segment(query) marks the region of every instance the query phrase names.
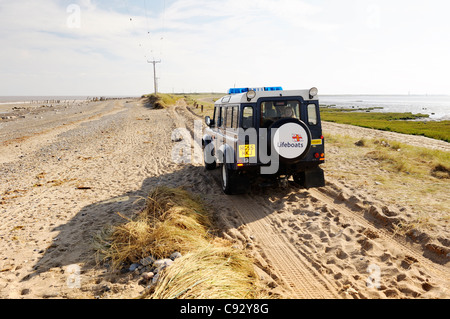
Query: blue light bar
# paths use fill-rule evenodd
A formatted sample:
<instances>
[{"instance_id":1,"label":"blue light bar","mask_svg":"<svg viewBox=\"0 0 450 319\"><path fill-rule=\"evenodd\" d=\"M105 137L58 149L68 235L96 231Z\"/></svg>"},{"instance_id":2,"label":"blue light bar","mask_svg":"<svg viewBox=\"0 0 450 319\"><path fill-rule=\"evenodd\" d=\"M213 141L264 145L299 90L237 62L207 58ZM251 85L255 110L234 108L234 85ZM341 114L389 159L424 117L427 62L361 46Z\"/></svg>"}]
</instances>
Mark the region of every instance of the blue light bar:
<instances>
[{"instance_id":1,"label":"blue light bar","mask_svg":"<svg viewBox=\"0 0 450 319\"><path fill-rule=\"evenodd\" d=\"M260 88L233 88L229 89L228 94L238 94L245 93L251 90L258 92L259 91L283 91L283 88L281 87L264 87Z\"/></svg>"},{"instance_id":2,"label":"blue light bar","mask_svg":"<svg viewBox=\"0 0 450 319\"><path fill-rule=\"evenodd\" d=\"M281 87L265 87L264 90L267 91L283 91L283 88Z\"/></svg>"},{"instance_id":3,"label":"blue light bar","mask_svg":"<svg viewBox=\"0 0 450 319\"><path fill-rule=\"evenodd\" d=\"M249 89L247 88L231 88L228 93L229 94L236 94L245 93L249 91Z\"/></svg>"}]
</instances>

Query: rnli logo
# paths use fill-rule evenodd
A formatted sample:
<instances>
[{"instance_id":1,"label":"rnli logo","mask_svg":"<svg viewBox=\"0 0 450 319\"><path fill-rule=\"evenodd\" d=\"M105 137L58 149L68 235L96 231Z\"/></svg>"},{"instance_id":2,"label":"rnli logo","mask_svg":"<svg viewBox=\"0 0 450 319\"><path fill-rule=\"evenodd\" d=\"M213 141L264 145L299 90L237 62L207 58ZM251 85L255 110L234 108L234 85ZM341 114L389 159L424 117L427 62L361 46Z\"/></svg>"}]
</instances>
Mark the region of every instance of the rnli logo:
<instances>
[{"instance_id":1,"label":"rnli logo","mask_svg":"<svg viewBox=\"0 0 450 319\"><path fill-rule=\"evenodd\" d=\"M286 123L279 128L274 135L273 141L275 150L282 158L289 159L294 159L299 157L306 151L308 147L309 137L306 130L300 124L296 123Z\"/></svg>"},{"instance_id":2,"label":"rnli logo","mask_svg":"<svg viewBox=\"0 0 450 319\"><path fill-rule=\"evenodd\" d=\"M293 140L297 142L299 142L303 140L303 137L298 134L293 134L292 137Z\"/></svg>"}]
</instances>

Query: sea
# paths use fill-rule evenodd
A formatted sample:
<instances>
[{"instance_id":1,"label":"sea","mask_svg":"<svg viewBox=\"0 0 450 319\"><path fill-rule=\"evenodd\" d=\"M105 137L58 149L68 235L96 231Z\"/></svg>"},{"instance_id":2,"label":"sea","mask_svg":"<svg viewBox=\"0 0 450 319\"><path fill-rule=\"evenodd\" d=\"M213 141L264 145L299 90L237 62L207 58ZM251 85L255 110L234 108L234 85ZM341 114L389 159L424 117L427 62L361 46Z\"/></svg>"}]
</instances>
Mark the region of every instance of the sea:
<instances>
[{"instance_id":1,"label":"sea","mask_svg":"<svg viewBox=\"0 0 450 319\"><path fill-rule=\"evenodd\" d=\"M414 114L427 114L431 120L450 120L450 95L320 95L320 104L340 108L348 108L363 109L372 108L371 112L399 112L401 113L410 112ZM34 101L59 100L63 101L84 100L92 99L94 97L82 96L0 96L0 105L11 104L17 104L30 103ZM104 96L107 98L129 98L125 96Z\"/></svg>"},{"instance_id":2,"label":"sea","mask_svg":"<svg viewBox=\"0 0 450 319\"><path fill-rule=\"evenodd\" d=\"M450 95L322 95L319 97L321 106L322 105L340 108L371 109L371 112L394 112L405 113L409 112L415 114L424 114L429 115L429 118L433 120L450 120Z\"/></svg>"}]
</instances>

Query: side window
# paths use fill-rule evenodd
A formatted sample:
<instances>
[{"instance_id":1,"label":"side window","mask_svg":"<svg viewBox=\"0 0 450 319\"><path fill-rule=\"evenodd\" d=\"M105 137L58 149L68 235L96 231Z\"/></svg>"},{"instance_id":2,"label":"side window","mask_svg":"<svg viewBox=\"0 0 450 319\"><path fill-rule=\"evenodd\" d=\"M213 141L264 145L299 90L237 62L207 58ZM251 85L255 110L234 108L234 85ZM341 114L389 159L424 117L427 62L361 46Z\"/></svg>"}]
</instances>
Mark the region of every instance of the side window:
<instances>
[{"instance_id":1,"label":"side window","mask_svg":"<svg viewBox=\"0 0 450 319\"><path fill-rule=\"evenodd\" d=\"M227 116L226 111L227 109L224 107L221 108L222 111L221 116L222 116L221 127L224 128L226 127L226 114Z\"/></svg>"},{"instance_id":2,"label":"side window","mask_svg":"<svg viewBox=\"0 0 450 319\"><path fill-rule=\"evenodd\" d=\"M232 127L234 128L238 128L238 121L239 115L238 110L240 109L236 106L234 107L233 108L233 122Z\"/></svg>"},{"instance_id":3,"label":"side window","mask_svg":"<svg viewBox=\"0 0 450 319\"><path fill-rule=\"evenodd\" d=\"M227 113L226 118L226 128L232 128L233 126L233 107L227 107L226 112Z\"/></svg>"},{"instance_id":4,"label":"side window","mask_svg":"<svg viewBox=\"0 0 450 319\"><path fill-rule=\"evenodd\" d=\"M318 124L317 113L317 109L315 104L309 104L308 107L308 121L309 125L316 125Z\"/></svg>"},{"instance_id":5,"label":"side window","mask_svg":"<svg viewBox=\"0 0 450 319\"><path fill-rule=\"evenodd\" d=\"M222 123L221 124L222 120L221 113L222 108L218 107L216 107L215 111L215 115L214 120L215 126L216 128L221 127Z\"/></svg>"},{"instance_id":6,"label":"side window","mask_svg":"<svg viewBox=\"0 0 450 319\"><path fill-rule=\"evenodd\" d=\"M249 128L254 127L254 114L253 107L249 106L245 106L242 110L242 128L246 129Z\"/></svg>"},{"instance_id":7,"label":"side window","mask_svg":"<svg viewBox=\"0 0 450 319\"><path fill-rule=\"evenodd\" d=\"M225 117L226 115L225 110L222 106L220 109L219 122L219 127L222 128L224 127L225 123Z\"/></svg>"}]
</instances>

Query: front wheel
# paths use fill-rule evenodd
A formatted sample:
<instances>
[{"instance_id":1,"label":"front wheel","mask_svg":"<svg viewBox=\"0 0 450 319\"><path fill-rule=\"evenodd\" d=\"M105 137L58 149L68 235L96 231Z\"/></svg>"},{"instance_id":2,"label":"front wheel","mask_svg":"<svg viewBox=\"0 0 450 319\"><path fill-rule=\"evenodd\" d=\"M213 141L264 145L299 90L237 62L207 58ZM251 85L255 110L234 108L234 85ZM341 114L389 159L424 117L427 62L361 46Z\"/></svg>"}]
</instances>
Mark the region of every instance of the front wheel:
<instances>
[{"instance_id":1,"label":"front wheel","mask_svg":"<svg viewBox=\"0 0 450 319\"><path fill-rule=\"evenodd\" d=\"M239 174L235 171L230 168L230 166L225 163L221 166L222 185L222 189L225 194L230 195L249 193L250 189L250 181L245 175Z\"/></svg>"},{"instance_id":2,"label":"front wheel","mask_svg":"<svg viewBox=\"0 0 450 319\"><path fill-rule=\"evenodd\" d=\"M214 160L212 162L212 156L211 153L212 151L210 147L213 144L208 144L204 149L204 159L205 169L208 170L214 170L217 166L216 161ZM213 163L208 163L211 162Z\"/></svg>"},{"instance_id":3,"label":"front wheel","mask_svg":"<svg viewBox=\"0 0 450 319\"><path fill-rule=\"evenodd\" d=\"M224 193L228 195L231 195L235 193L236 189L234 171L231 170L226 163L224 163L221 170L222 174L222 188Z\"/></svg>"}]
</instances>

